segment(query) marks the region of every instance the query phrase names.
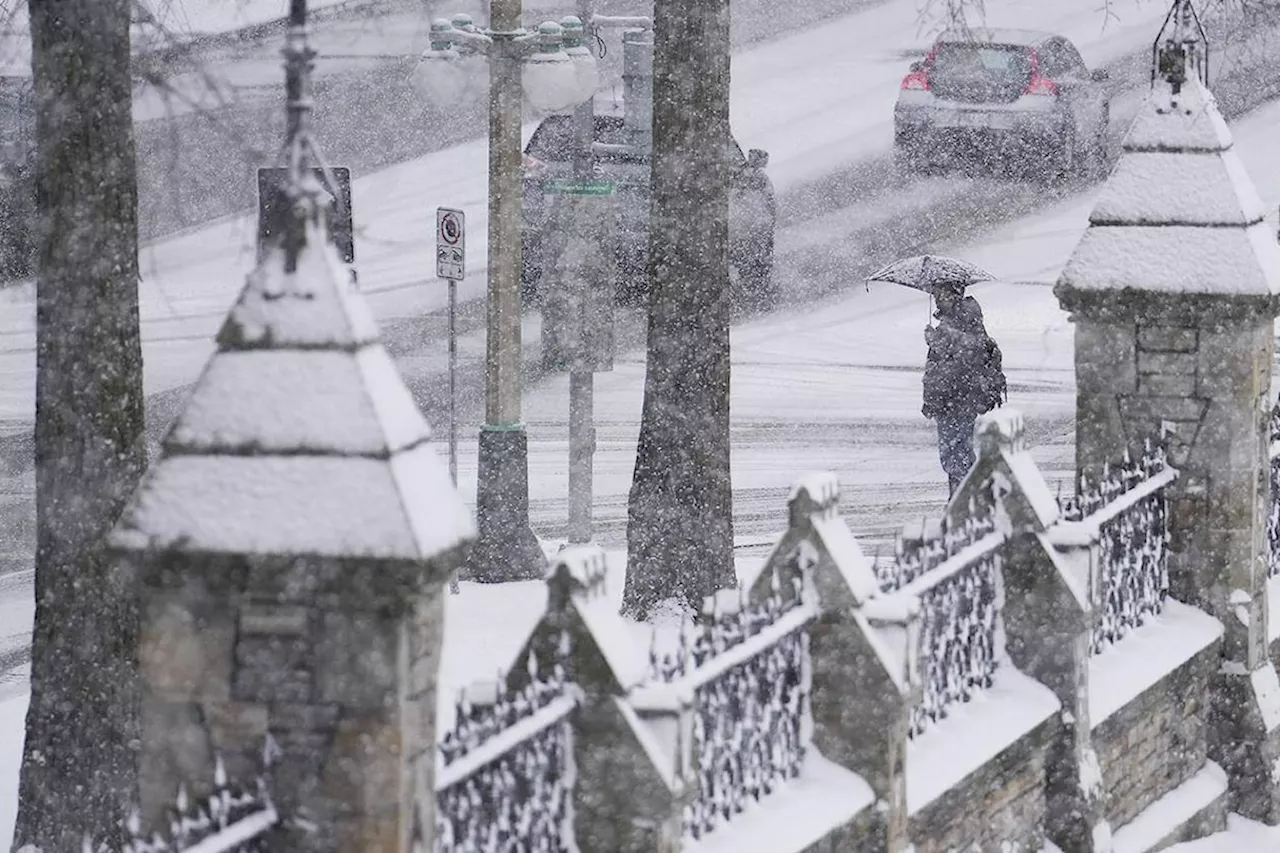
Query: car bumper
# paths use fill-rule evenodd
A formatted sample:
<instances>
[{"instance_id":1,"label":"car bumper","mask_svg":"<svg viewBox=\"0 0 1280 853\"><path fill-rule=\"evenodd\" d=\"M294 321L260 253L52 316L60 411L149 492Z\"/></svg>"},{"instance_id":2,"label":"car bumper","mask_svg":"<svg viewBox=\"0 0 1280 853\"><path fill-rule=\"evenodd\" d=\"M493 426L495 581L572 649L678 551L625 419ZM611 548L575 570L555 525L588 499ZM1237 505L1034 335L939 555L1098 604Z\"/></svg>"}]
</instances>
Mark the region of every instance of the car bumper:
<instances>
[{"instance_id":1,"label":"car bumper","mask_svg":"<svg viewBox=\"0 0 1280 853\"><path fill-rule=\"evenodd\" d=\"M1061 139L1067 124L1066 117L1057 111L909 106L899 104L895 111L895 140L901 144L934 141L961 140L995 141L1043 141Z\"/></svg>"}]
</instances>

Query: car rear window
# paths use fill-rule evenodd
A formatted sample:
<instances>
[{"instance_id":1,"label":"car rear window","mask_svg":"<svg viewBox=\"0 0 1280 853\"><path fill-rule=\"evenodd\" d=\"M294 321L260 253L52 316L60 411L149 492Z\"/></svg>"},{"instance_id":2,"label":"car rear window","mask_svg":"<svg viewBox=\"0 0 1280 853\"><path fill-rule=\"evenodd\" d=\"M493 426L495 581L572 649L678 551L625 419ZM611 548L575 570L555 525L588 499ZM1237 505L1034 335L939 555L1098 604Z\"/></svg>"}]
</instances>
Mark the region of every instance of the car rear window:
<instances>
[{"instance_id":1,"label":"car rear window","mask_svg":"<svg viewBox=\"0 0 1280 853\"><path fill-rule=\"evenodd\" d=\"M1032 72L1031 50L1025 46L1011 45L960 43L943 43L937 46L930 72L930 80L979 80L999 86L1024 86L1030 81Z\"/></svg>"}]
</instances>

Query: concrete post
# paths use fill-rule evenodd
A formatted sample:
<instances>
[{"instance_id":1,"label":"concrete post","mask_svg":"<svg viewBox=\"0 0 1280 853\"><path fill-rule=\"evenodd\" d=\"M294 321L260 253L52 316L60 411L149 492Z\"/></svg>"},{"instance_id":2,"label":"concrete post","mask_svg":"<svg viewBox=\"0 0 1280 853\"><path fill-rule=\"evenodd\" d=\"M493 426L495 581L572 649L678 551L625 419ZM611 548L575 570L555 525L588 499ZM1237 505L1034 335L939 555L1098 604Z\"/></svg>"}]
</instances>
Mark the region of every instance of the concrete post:
<instances>
[{"instance_id":1,"label":"concrete post","mask_svg":"<svg viewBox=\"0 0 1280 853\"><path fill-rule=\"evenodd\" d=\"M159 821L181 785L195 798L204 795L218 755L232 778L253 778L268 734L281 749L272 796L285 816L303 812L318 830L284 844L289 850L407 852L415 824L430 849L434 823L435 689L443 633L442 584L464 558L473 522L429 440L431 434L383 346L366 306L328 240L314 192L303 196L305 238L289 272L285 248L276 242L252 274L219 335L219 346L111 538L120 558L136 576L142 615L139 654L141 673L140 799L143 822Z\"/></svg>"},{"instance_id":2,"label":"concrete post","mask_svg":"<svg viewBox=\"0 0 1280 853\"><path fill-rule=\"evenodd\" d=\"M1267 652L1265 512L1269 504L1267 421L1274 319L1280 307L1280 252L1263 220L1264 209L1232 147L1231 137L1213 99L1195 75L1158 80L1124 141L1123 153L1092 214L1091 223L1054 290L1076 326L1077 468L1090 476L1128 447L1137 452L1145 439L1165 433L1171 461L1182 473L1170 491L1170 595L1214 614L1226 625L1222 664L1214 686L1210 756L1229 772L1234 810L1269 823L1280 823L1280 794L1275 763L1280 754L1280 684Z\"/></svg>"}]
</instances>

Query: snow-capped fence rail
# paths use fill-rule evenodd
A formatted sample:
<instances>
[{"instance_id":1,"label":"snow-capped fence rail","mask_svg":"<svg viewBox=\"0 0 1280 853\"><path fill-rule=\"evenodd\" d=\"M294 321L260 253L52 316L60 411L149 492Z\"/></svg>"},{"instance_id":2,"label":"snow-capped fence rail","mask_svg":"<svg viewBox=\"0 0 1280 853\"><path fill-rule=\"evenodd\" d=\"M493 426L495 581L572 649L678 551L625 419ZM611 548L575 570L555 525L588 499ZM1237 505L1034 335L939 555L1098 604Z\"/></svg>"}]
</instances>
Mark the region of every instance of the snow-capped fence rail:
<instances>
[{"instance_id":1,"label":"snow-capped fence rail","mask_svg":"<svg viewBox=\"0 0 1280 853\"><path fill-rule=\"evenodd\" d=\"M526 850L541 853L559 853L570 850L569 802L572 788L571 728L567 718L575 705L569 697L561 697L444 770L438 790L435 843L437 853L448 851L485 851Z\"/></svg>"},{"instance_id":2,"label":"snow-capped fence rail","mask_svg":"<svg viewBox=\"0 0 1280 853\"><path fill-rule=\"evenodd\" d=\"M1098 611L1090 647L1095 654L1123 638L1127 633L1162 611L1168 590L1168 515L1166 490L1177 478L1177 471L1169 466L1163 446L1147 441L1142 456L1134 460L1127 452L1119 465L1105 467L1099 482L1081 481L1079 495L1062 503L1064 521L1080 523L1091 529L1098 544L1098 566L1093 578L1093 602Z\"/></svg>"},{"instance_id":3,"label":"snow-capped fence rail","mask_svg":"<svg viewBox=\"0 0 1280 853\"><path fill-rule=\"evenodd\" d=\"M528 850L537 853L558 853L572 849L569 804L573 783L571 714L577 704L577 690L567 681L563 666L557 663L547 675L540 675L535 655L528 655L529 678L521 688L508 688L504 678L495 683L478 683L459 698L454 725L440 740L436 776L437 805L435 827L435 850L439 853L451 851Z\"/></svg>"},{"instance_id":4,"label":"snow-capped fence rail","mask_svg":"<svg viewBox=\"0 0 1280 853\"><path fill-rule=\"evenodd\" d=\"M221 758L215 759L212 790L201 796L191 796L185 786L180 787L160 829L148 827L136 808L121 825L123 832L118 839L97 842L86 836L82 853L167 853L171 851L186 851L190 853L253 853L269 849L268 839L282 830L283 822L271 797L268 775L278 752L273 741L268 737L263 755L265 771L247 786L229 780Z\"/></svg>"},{"instance_id":5,"label":"snow-capped fence rail","mask_svg":"<svg viewBox=\"0 0 1280 853\"><path fill-rule=\"evenodd\" d=\"M683 833L700 839L800 774L813 728L808 720L811 678L808 626L819 614L799 577L785 584L776 570L770 575L770 594L752 603L744 592L730 591L708 598L702 619L690 633L682 628L675 653L660 657L650 652L650 682L635 689L629 698L632 706L640 710L667 709L684 704L692 704L692 764L697 776L697 790L682 812Z\"/></svg>"},{"instance_id":6,"label":"snow-capped fence rail","mask_svg":"<svg viewBox=\"0 0 1280 853\"><path fill-rule=\"evenodd\" d=\"M996 667L997 586L1005 534L996 528L992 502L971 500L969 514L960 525L944 525L939 535L899 543L893 562L876 560L876 575L884 589L918 597L921 611L920 647L922 655L923 689L921 700L911 711L910 733L917 736L932 723L946 717L948 706L969 701L977 691L991 686Z\"/></svg>"}]
</instances>

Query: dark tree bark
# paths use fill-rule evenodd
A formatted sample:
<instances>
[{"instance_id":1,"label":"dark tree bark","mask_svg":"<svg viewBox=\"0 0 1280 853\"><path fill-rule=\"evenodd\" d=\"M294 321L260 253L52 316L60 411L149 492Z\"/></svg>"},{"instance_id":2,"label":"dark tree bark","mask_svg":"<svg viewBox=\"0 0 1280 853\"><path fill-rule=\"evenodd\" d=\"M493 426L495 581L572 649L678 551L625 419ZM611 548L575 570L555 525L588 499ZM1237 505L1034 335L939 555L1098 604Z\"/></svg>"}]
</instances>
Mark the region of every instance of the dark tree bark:
<instances>
[{"instance_id":1,"label":"dark tree bark","mask_svg":"<svg viewBox=\"0 0 1280 853\"><path fill-rule=\"evenodd\" d=\"M138 301L137 208L129 62L130 0L30 0L36 111L37 300L37 358L35 448L37 539L31 689L15 845L34 844L48 852L76 850L85 831L102 838L123 816L135 790L137 616L131 580L114 572L103 542L145 465L144 411Z\"/></svg>"},{"instance_id":2,"label":"dark tree bark","mask_svg":"<svg viewBox=\"0 0 1280 853\"><path fill-rule=\"evenodd\" d=\"M734 585L729 403L730 379L730 298L727 232L730 56L728 0L654 0L654 99L649 260L649 316L646 381L636 465L629 497L628 568L623 611L643 619L657 603L673 597L696 609L707 594Z\"/></svg>"}]
</instances>

